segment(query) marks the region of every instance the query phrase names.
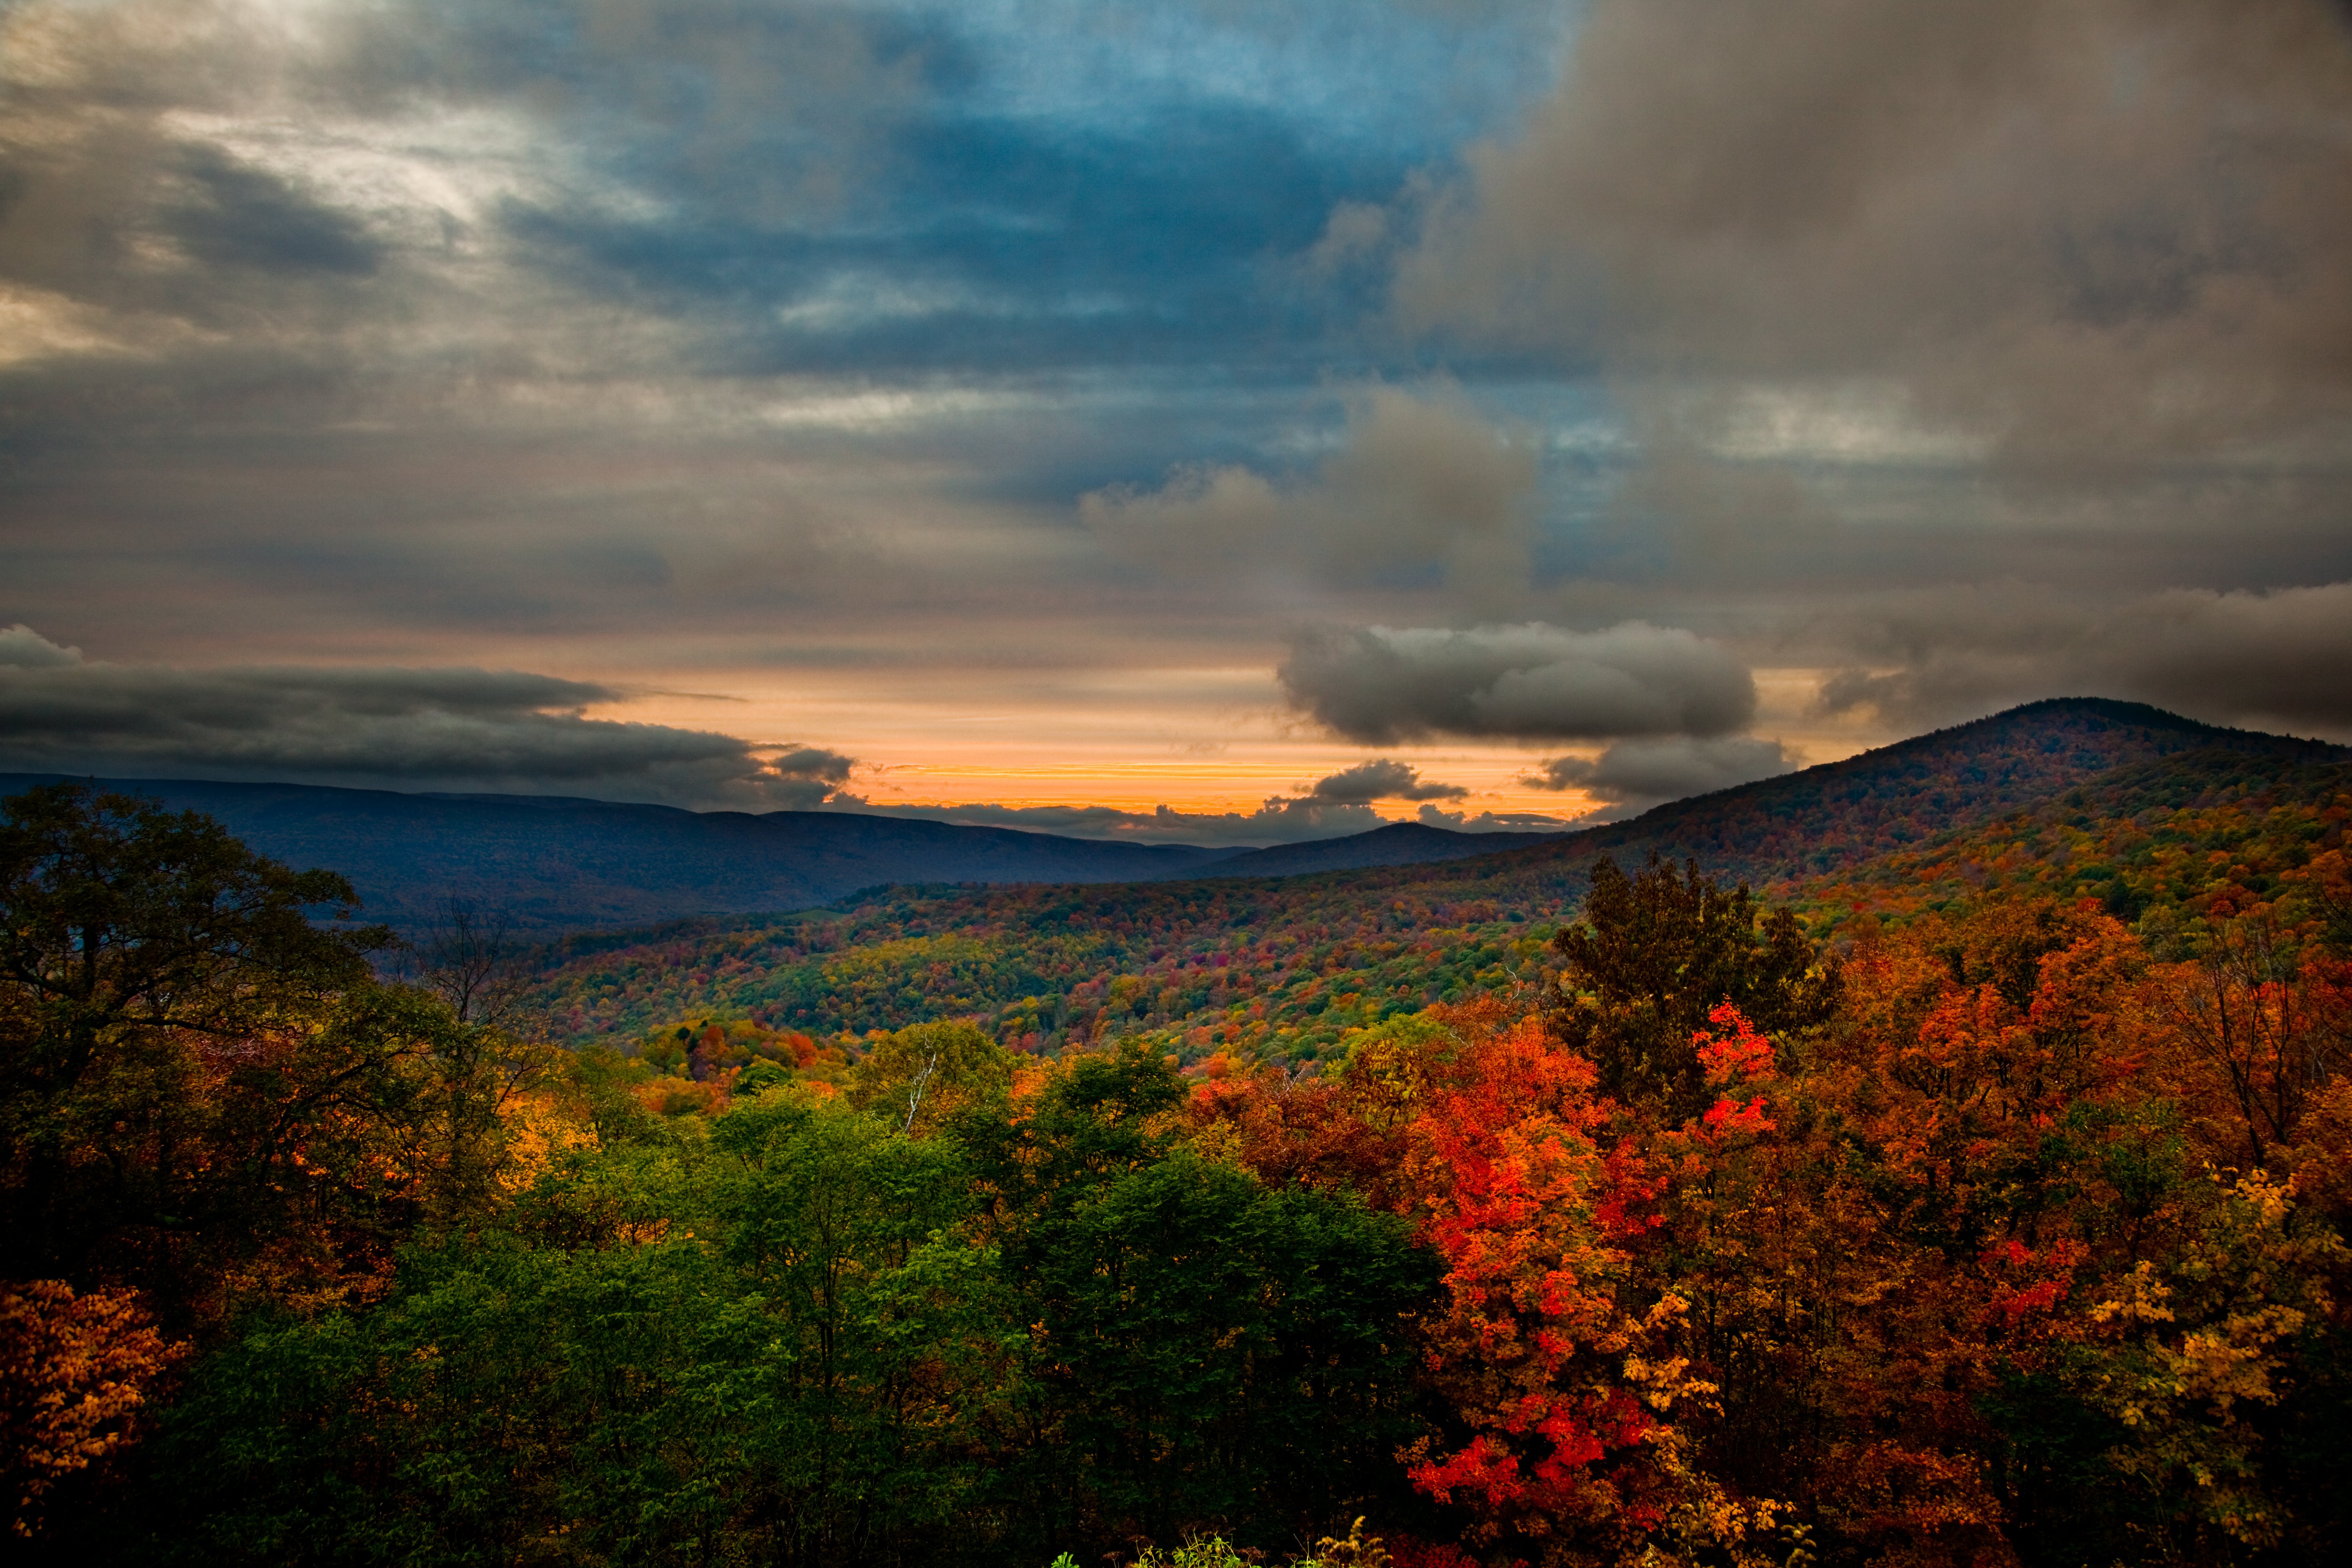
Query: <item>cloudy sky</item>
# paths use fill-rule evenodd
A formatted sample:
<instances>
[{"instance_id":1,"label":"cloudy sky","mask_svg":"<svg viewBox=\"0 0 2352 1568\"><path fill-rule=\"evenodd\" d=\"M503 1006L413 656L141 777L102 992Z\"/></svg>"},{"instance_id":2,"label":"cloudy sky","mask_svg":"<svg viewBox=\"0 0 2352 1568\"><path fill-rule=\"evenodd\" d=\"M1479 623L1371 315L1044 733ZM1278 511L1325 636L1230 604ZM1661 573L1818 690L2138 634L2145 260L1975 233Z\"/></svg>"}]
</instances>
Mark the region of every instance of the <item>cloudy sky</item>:
<instances>
[{"instance_id":1,"label":"cloudy sky","mask_svg":"<svg viewBox=\"0 0 2352 1568\"><path fill-rule=\"evenodd\" d=\"M931 810L971 821L1228 842L1304 837L1406 816L1491 827L1638 808L2054 694L2133 697L2217 721L2352 740L2352 19L2334 0L0 0L0 768L535 791L727 806Z\"/></svg>"}]
</instances>

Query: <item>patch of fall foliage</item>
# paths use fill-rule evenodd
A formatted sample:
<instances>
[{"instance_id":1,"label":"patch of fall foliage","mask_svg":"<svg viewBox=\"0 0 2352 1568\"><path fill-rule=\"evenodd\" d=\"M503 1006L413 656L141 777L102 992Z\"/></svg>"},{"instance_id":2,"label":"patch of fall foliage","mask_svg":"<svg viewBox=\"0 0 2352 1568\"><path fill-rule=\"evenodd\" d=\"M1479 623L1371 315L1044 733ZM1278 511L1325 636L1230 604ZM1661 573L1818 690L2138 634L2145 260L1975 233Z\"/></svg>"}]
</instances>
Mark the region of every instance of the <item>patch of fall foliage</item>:
<instances>
[{"instance_id":1,"label":"patch of fall foliage","mask_svg":"<svg viewBox=\"0 0 2352 1568\"><path fill-rule=\"evenodd\" d=\"M31 1538L40 1528L50 1495L65 1479L104 1463L134 1437L152 1395L189 1347L166 1342L130 1290L98 1290L79 1294L62 1280L36 1280L0 1285L0 1457L12 1510L11 1530L18 1537Z\"/></svg>"}]
</instances>

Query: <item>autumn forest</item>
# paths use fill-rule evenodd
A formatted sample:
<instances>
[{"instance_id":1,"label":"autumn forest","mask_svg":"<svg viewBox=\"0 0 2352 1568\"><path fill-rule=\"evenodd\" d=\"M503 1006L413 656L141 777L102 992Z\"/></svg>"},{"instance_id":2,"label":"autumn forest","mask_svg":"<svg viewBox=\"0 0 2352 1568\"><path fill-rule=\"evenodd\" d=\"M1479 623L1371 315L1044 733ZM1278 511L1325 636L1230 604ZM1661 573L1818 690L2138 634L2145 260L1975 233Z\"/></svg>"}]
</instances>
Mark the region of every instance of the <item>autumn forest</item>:
<instances>
[{"instance_id":1,"label":"autumn forest","mask_svg":"<svg viewBox=\"0 0 2352 1568\"><path fill-rule=\"evenodd\" d=\"M2352 1436L2352 777L2336 752L2097 704L2043 708L1485 858L1290 878L1072 887L878 888L828 907L525 946L485 906L451 900L429 930L371 927L350 882L263 857L205 817L68 783L9 798L0 827L0 1453L18 1553L73 1563L1388 1564L1393 1567L2318 1564L2352 1529L2340 1469Z\"/></svg>"}]
</instances>

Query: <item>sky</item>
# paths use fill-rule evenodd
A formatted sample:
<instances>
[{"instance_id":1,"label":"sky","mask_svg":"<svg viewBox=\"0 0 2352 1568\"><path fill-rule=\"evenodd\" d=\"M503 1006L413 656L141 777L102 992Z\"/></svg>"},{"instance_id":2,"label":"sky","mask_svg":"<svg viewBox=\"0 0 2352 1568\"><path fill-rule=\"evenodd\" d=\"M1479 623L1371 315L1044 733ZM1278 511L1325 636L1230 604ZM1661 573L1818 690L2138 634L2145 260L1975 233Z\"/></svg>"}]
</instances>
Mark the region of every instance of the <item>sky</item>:
<instances>
[{"instance_id":1,"label":"sky","mask_svg":"<svg viewBox=\"0 0 2352 1568\"><path fill-rule=\"evenodd\" d=\"M1484 830L1603 819L2055 695L2125 697L2224 724L2352 740L2352 7L2326 0L0 0L0 769L572 795L710 808L888 811L1103 837L1247 844L1332 835L1404 818Z\"/></svg>"}]
</instances>

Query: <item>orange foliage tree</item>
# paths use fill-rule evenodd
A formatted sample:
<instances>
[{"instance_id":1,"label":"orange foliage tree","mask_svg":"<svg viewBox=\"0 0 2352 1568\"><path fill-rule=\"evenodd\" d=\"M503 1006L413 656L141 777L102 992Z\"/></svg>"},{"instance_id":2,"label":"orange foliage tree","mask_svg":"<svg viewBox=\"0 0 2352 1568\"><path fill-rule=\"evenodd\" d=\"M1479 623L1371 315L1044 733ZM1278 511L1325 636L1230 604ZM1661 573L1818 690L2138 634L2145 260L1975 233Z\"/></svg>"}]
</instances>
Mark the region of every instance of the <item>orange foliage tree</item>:
<instances>
[{"instance_id":1,"label":"orange foliage tree","mask_svg":"<svg viewBox=\"0 0 2352 1568\"><path fill-rule=\"evenodd\" d=\"M0 1286L0 1458L12 1504L11 1532L22 1538L37 1533L50 1496L64 1480L100 1466L134 1436L137 1425L157 1385L185 1349L166 1343L128 1290L100 1290L79 1295L62 1281L40 1280Z\"/></svg>"}]
</instances>

